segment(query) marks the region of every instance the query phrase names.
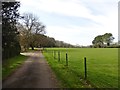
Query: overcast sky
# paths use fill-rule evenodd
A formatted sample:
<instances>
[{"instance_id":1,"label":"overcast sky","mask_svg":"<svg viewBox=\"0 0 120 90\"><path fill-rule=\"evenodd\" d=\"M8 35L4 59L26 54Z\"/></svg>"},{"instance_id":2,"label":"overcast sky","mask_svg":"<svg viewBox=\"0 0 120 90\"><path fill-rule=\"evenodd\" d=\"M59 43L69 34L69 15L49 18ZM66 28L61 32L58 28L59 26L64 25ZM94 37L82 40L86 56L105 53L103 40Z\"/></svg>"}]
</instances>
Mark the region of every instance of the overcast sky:
<instances>
[{"instance_id":1,"label":"overcast sky","mask_svg":"<svg viewBox=\"0 0 120 90\"><path fill-rule=\"evenodd\" d=\"M38 16L40 21L45 25L46 25L46 35L53 37L57 40L61 40L75 45L77 44L82 45L91 45L93 40L95 36L104 34L105 33L112 33L115 38L114 42L118 41L118 1L120 0L17 0L21 2L20 13L29 12L34 14Z\"/></svg>"}]
</instances>

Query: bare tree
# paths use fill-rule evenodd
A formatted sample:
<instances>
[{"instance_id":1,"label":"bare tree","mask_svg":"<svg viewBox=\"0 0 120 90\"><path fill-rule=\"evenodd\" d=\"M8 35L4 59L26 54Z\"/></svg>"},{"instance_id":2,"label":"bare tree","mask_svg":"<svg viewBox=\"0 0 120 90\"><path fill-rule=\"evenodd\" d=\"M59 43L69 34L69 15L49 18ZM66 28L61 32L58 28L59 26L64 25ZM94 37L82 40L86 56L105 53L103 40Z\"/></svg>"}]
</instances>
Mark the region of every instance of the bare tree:
<instances>
[{"instance_id":1,"label":"bare tree","mask_svg":"<svg viewBox=\"0 0 120 90\"><path fill-rule=\"evenodd\" d=\"M43 25L42 24L39 20L37 16L36 16L31 13L24 13L23 16L23 22L22 20L24 27L25 28L30 32L28 33L32 33L39 34L37 33L41 34L44 34L45 32L44 28L46 27Z\"/></svg>"},{"instance_id":2,"label":"bare tree","mask_svg":"<svg viewBox=\"0 0 120 90\"><path fill-rule=\"evenodd\" d=\"M36 45L34 45L36 38L36 36L34 35L39 34L45 34L45 27L39 20L39 18L31 13L25 13L24 12L23 17L21 21L21 25L23 26L20 26L24 29L20 29L20 31L25 33L23 34L27 36L23 36L26 37L27 41L26 39L27 42L25 43L28 43L28 47L29 45L32 49L33 50L34 50L34 46Z\"/></svg>"},{"instance_id":3,"label":"bare tree","mask_svg":"<svg viewBox=\"0 0 120 90\"><path fill-rule=\"evenodd\" d=\"M34 30L35 28L35 34L40 34L38 33L42 34L45 34L46 33L45 30L45 26L40 23L41 22L36 22L35 25Z\"/></svg>"}]
</instances>

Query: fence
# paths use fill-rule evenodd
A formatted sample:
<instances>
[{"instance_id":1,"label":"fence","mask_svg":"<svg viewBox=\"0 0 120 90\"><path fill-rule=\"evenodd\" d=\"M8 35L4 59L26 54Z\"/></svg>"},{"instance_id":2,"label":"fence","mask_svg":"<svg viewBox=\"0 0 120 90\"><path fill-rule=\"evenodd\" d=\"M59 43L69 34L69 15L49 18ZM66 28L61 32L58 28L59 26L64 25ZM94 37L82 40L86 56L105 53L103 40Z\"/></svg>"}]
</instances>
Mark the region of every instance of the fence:
<instances>
[{"instance_id":1,"label":"fence","mask_svg":"<svg viewBox=\"0 0 120 90\"><path fill-rule=\"evenodd\" d=\"M54 59L54 60L58 60L58 62L60 62L61 56L61 51L56 50L50 51L52 50L45 50L45 52L50 53L51 53ZM87 80L87 67L86 60L87 62L86 58L85 56L83 62L84 60L84 79ZM68 56L69 56L67 52L65 54L65 66L69 67L68 66L69 62Z\"/></svg>"}]
</instances>

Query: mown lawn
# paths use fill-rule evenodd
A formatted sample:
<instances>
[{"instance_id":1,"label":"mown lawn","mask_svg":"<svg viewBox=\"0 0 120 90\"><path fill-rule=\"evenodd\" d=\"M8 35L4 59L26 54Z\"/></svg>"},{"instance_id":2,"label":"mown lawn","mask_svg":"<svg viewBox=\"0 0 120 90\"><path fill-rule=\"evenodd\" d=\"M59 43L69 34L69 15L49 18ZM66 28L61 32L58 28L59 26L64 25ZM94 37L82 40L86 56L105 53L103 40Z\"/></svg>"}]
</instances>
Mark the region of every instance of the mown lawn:
<instances>
[{"instance_id":1,"label":"mown lawn","mask_svg":"<svg viewBox=\"0 0 120 90\"><path fill-rule=\"evenodd\" d=\"M72 88L83 88L87 87L90 88L94 87L99 88L117 88L118 86L118 49L116 48L66 48L46 48L44 52L45 53L43 53L49 64L55 73L57 77L62 84L61 86L63 87ZM84 57L88 58L87 59L87 84L85 83L84 76ZM65 57L66 51L68 54L68 66L66 66ZM58 62L58 51L60 51L60 62ZM52 51L56 51L56 59L54 59L54 52Z\"/></svg>"},{"instance_id":2,"label":"mown lawn","mask_svg":"<svg viewBox=\"0 0 120 90\"><path fill-rule=\"evenodd\" d=\"M2 78L3 80L7 77L21 65L27 58L27 56L24 56L20 54L20 55L14 57L4 61L2 65Z\"/></svg>"}]
</instances>

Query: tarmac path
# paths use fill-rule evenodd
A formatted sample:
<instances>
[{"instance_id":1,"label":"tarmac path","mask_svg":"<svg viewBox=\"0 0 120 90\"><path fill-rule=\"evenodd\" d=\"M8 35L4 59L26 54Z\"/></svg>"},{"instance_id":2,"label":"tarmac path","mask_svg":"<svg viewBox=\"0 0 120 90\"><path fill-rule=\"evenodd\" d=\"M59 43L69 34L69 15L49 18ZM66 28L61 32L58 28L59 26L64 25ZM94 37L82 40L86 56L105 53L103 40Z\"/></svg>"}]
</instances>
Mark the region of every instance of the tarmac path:
<instances>
[{"instance_id":1,"label":"tarmac path","mask_svg":"<svg viewBox=\"0 0 120 90\"><path fill-rule=\"evenodd\" d=\"M55 76L50 67L46 61L44 57L40 51L34 51L36 52L22 53L24 55L28 55L29 57L20 68L19 68L11 75L3 82L2 86L3 90L5 88L59 88L58 82Z\"/></svg>"}]
</instances>

